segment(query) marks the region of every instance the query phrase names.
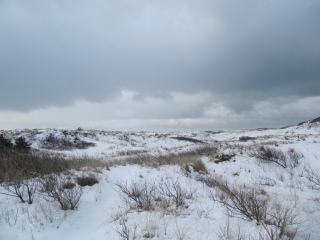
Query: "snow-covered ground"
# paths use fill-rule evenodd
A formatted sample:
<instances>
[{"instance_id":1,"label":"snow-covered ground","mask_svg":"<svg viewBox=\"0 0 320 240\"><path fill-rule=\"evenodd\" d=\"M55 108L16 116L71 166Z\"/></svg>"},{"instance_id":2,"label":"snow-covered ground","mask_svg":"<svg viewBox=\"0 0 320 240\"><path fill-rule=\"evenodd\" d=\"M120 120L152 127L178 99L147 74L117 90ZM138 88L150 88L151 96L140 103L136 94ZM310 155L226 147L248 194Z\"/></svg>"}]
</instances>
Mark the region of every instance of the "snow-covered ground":
<instances>
[{"instance_id":1,"label":"snow-covered ground","mask_svg":"<svg viewBox=\"0 0 320 240\"><path fill-rule=\"evenodd\" d=\"M227 211L226 206L219 200L217 188L209 186L199 179L210 178L227 180L230 185L242 188L253 188L261 193L260 198L269 199L272 211L281 206L279 213L287 213L294 220L288 229L297 233L294 239L320 239L320 184L310 181L310 173L320 174L320 127L318 123L306 123L298 126L293 126L281 129L267 129L214 132L179 132L167 133L145 132L112 132L93 130L81 130L67 131L51 129L41 129L1 131L7 138L16 138L23 135L31 144L32 148L62 153L66 156L80 156L84 155L101 159L105 161L125 161L127 157L148 156L156 157L161 155L180 154L193 151L205 146L218 149L216 154L199 154L199 158L205 163L209 173L203 174L192 171L187 174L182 165L164 165L156 167L137 165L115 165L97 172L90 172L98 178L99 183L92 186L82 187L83 192L78 209L63 211L57 202L45 200L41 194L36 194L33 204L21 203L18 198L0 194L0 240L22 239L49 240L62 239L91 240L110 239L226 239L271 239L263 225ZM129 208L128 201L120 190L119 185L129 187L133 185L148 187L152 186L164 190L167 185L171 190L177 187L188 195L178 207L170 197L159 194L154 207L150 209ZM248 148L256 145L266 146L287 152L290 148L303 155L296 166L284 168L275 163L264 163L248 154ZM95 144L84 149L75 148L76 144L67 149L46 144L49 135L53 139L63 139L72 143L82 142ZM214 163L224 153L233 156L229 161ZM68 173L71 179L82 174L87 174L85 170L79 171L72 170ZM241 137L250 137L251 139L240 141ZM2 194L6 191L1 189Z\"/></svg>"}]
</instances>

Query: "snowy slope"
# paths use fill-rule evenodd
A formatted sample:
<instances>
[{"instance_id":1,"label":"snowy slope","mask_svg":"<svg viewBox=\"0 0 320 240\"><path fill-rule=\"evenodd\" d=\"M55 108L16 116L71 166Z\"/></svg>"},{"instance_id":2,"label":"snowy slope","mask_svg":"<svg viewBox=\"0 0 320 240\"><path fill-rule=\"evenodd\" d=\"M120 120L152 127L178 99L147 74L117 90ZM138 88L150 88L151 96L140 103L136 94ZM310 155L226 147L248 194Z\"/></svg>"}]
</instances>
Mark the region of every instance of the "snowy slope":
<instances>
[{"instance_id":1,"label":"snowy slope","mask_svg":"<svg viewBox=\"0 0 320 240\"><path fill-rule=\"evenodd\" d=\"M95 174L100 183L90 186L83 187L83 193L78 210L61 211L58 203L47 201L38 193L33 204L20 203L17 198L0 194L0 239L78 239L126 239L123 234L128 233L130 239L240 239L259 239L259 235L269 239L263 227L251 221L228 214L224 205L211 198L218 191L197 180L201 174L194 172L186 174L179 165L164 165L156 168L137 165L113 165L110 170L103 169ZM166 133L144 132L112 132L93 130L77 130L73 131L50 129L16 130L0 132L6 136L13 139L23 135L32 145L34 149L44 149L46 139L50 136L72 142L79 141L94 143L94 145L84 149L69 149L45 148L49 151L62 153L67 156L79 156L84 155L97 157L107 161L124 159L129 156L155 156L196 150L204 146L217 147L216 155L199 155L209 171L209 175L218 178L222 178L240 186L254 187L262 191L271 201L281 204L284 208L297 212L296 222L297 232L295 239L320 239L320 187L308 179L307 168L320 173L320 128L318 124L307 122L297 126L293 126L281 129L266 129L217 132L178 132ZM158 186L164 186L163 184L178 183L181 187L193 196L186 200L183 207L158 207L152 210L128 209L117 186L120 183L134 183L154 183ZM291 148L303 155L295 168L284 168L272 163L264 163L248 155L247 148L258 144L286 151ZM213 161L223 154L235 155L229 160L218 164ZM82 172L72 170L70 174L71 178L82 174ZM239 139L243 136L252 138L243 142Z\"/></svg>"}]
</instances>

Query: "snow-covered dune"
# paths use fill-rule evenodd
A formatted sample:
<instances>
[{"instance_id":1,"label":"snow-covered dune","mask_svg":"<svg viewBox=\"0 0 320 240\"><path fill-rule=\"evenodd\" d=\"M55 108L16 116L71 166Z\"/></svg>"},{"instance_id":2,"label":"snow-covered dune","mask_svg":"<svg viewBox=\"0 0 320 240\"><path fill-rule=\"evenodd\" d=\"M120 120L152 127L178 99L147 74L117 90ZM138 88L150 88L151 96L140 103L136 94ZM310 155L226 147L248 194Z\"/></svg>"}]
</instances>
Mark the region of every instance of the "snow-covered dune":
<instances>
[{"instance_id":1,"label":"snow-covered dune","mask_svg":"<svg viewBox=\"0 0 320 240\"><path fill-rule=\"evenodd\" d=\"M32 149L62 154L66 157L86 156L110 163L109 167L93 170L89 168L74 169L61 173L62 178L75 183L78 176L92 176L98 180L98 184L80 187L82 195L76 210L62 210L58 202L40 192L40 182L32 204L24 203L7 192L6 187L9 183L2 182L0 188L0 239L53 239L96 239L269 239L320 239L320 137L320 126L318 121L308 121L301 124L280 129L262 129L215 132L211 131L161 133L157 132L116 132L93 130L26 129L22 130L1 131L0 134L9 139L15 139L22 136L31 144ZM257 219L234 208L236 204L228 191L233 191L237 197L253 192L253 197L264 209ZM128 158L156 159L166 155L173 161L180 160L171 164L160 163L156 167L146 164L129 164ZM257 151L268 156L272 150L283 156L286 165L282 166L276 160L269 161L257 155ZM137 202L134 196L127 193L134 188L150 202ZM204 169L199 167L199 161L204 164ZM245 198L247 205L251 200ZM212 149L211 153L203 149Z\"/></svg>"}]
</instances>

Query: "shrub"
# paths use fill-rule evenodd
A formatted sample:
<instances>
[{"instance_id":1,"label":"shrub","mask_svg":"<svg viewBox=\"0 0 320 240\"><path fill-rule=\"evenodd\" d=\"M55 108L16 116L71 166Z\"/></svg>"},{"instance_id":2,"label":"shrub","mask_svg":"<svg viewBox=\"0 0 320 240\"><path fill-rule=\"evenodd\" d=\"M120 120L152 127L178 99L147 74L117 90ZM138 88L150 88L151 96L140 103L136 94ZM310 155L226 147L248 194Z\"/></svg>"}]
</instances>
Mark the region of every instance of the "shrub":
<instances>
[{"instance_id":1,"label":"shrub","mask_svg":"<svg viewBox=\"0 0 320 240\"><path fill-rule=\"evenodd\" d=\"M58 136L52 133L50 133L42 143L42 148L49 149L61 150L80 149L85 149L96 145L94 143L83 141L81 140L76 137L71 136L66 133L62 133L64 134L60 136L58 134Z\"/></svg>"},{"instance_id":2,"label":"shrub","mask_svg":"<svg viewBox=\"0 0 320 240\"><path fill-rule=\"evenodd\" d=\"M292 148L285 152L279 149L269 147L265 146L253 146L255 147L250 147L247 151L247 152L250 157L254 157L260 159L262 162L267 163L275 163L280 166L284 168L290 167L291 169L295 167L299 164L299 160L304 156L293 149Z\"/></svg>"},{"instance_id":3,"label":"shrub","mask_svg":"<svg viewBox=\"0 0 320 240\"><path fill-rule=\"evenodd\" d=\"M253 140L256 138L247 136L242 136L238 139L240 140L238 141L245 142L249 140Z\"/></svg>"},{"instance_id":4,"label":"shrub","mask_svg":"<svg viewBox=\"0 0 320 240\"><path fill-rule=\"evenodd\" d=\"M56 201L60 204L62 210L73 210L77 208L81 197L83 192L81 188L77 185L73 185L63 179L60 175L56 174L52 174L41 178L40 181L41 186L41 190L40 190L44 195L45 198L50 198Z\"/></svg>"},{"instance_id":5,"label":"shrub","mask_svg":"<svg viewBox=\"0 0 320 240\"><path fill-rule=\"evenodd\" d=\"M0 194L11 196L19 198L22 203L27 202L31 205L33 203L33 199L36 191L37 183L38 183L36 179L23 179L22 175L18 173L16 173L14 178L11 179L11 181L1 182L1 187L6 191L4 192L0 192Z\"/></svg>"},{"instance_id":6,"label":"shrub","mask_svg":"<svg viewBox=\"0 0 320 240\"><path fill-rule=\"evenodd\" d=\"M72 189L77 185L75 183L71 182L67 182L63 183L62 187L65 189Z\"/></svg>"},{"instance_id":7,"label":"shrub","mask_svg":"<svg viewBox=\"0 0 320 240\"><path fill-rule=\"evenodd\" d=\"M319 188L320 186L320 175L319 171L313 169L309 166L306 166L304 170L305 170L307 179L317 187Z\"/></svg>"},{"instance_id":8,"label":"shrub","mask_svg":"<svg viewBox=\"0 0 320 240\"><path fill-rule=\"evenodd\" d=\"M32 145L28 143L24 137L19 137L19 138L15 140L15 148L19 150L28 151L30 150L30 145Z\"/></svg>"},{"instance_id":9,"label":"shrub","mask_svg":"<svg viewBox=\"0 0 320 240\"><path fill-rule=\"evenodd\" d=\"M215 156L215 158L214 162L217 163L228 161L235 157L235 154L223 154Z\"/></svg>"},{"instance_id":10,"label":"shrub","mask_svg":"<svg viewBox=\"0 0 320 240\"><path fill-rule=\"evenodd\" d=\"M93 175L88 175L90 176L85 176L77 177L77 183L81 186L93 186L93 185L98 183L99 182L97 178Z\"/></svg>"},{"instance_id":11,"label":"shrub","mask_svg":"<svg viewBox=\"0 0 320 240\"><path fill-rule=\"evenodd\" d=\"M187 199L191 199L194 193L181 186L178 180L168 179L158 184L153 181L148 181L144 180L143 182L133 181L130 185L126 182L119 182L115 184L119 189L120 194L123 202L131 209L137 209L149 211L154 210L159 207L160 208L168 208L173 205L177 208L185 206Z\"/></svg>"},{"instance_id":12,"label":"shrub","mask_svg":"<svg viewBox=\"0 0 320 240\"><path fill-rule=\"evenodd\" d=\"M278 203L269 206L268 213L265 219L262 223L262 225L265 230L267 234L268 239L274 240L289 239L294 239L296 236L298 231L299 221L297 221L299 214L291 208L285 208Z\"/></svg>"},{"instance_id":13,"label":"shrub","mask_svg":"<svg viewBox=\"0 0 320 240\"><path fill-rule=\"evenodd\" d=\"M148 182L144 181L144 182L133 181L129 186L127 182L118 182L115 184L119 189L120 194L122 199L127 206L131 209L140 209L149 211L154 209L156 204L155 199L158 198L157 195L157 189L156 184L152 182Z\"/></svg>"},{"instance_id":14,"label":"shrub","mask_svg":"<svg viewBox=\"0 0 320 240\"><path fill-rule=\"evenodd\" d=\"M4 148L12 148L13 146L12 142L10 142L12 141L8 139L3 136L3 134L1 134L0 137L0 150Z\"/></svg>"},{"instance_id":15,"label":"shrub","mask_svg":"<svg viewBox=\"0 0 320 240\"><path fill-rule=\"evenodd\" d=\"M228 181L210 177L202 178L202 180L210 187L217 187L219 191L215 194L211 194L211 198L215 201L222 203L227 208L227 213L232 217L236 217L250 221L254 221L265 230L265 237L260 233L261 239L269 239L273 240L288 239L294 239L297 234L297 231L300 223L297 220L299 213L294 208L286 208L276 202L272 203L269 198L265 196L266 192L263 190L257 190L251 187L244 185L229 184Z\"/></svg>"},{"instance_id":16,"label":"shrub","mask_svg":"<svg viewBox=\"0 0 320 240\"><path fill-rule=\"evenodd\" d=\"M268 203L269 205L269 199L264 197L259 196L257 191L255 189L248 187L244 185L240 186L235 185L231 185L225 180L216 180L215 183L218 188L218 194L211 196L213 200L221 203L227 208L228 212L231 216L236 216L247 220L254 221L259 224L266 218Z\"/></svg>"},{"instance_id":17,"label":"shrub","mask_svg":"<svg viewBox=\"0 0 320 240\"><path fill-rule=\"evenodd\" d=\"M168 179L169 180L165 181L158 186L158 190L162 199L165 199L167 204L174 204L176 208L176 209L180 207L185 206L186 202L187 199L191 199L193 197L193 193L185 188L181 186L178 180Z\"/></svg>"}]
</instances>

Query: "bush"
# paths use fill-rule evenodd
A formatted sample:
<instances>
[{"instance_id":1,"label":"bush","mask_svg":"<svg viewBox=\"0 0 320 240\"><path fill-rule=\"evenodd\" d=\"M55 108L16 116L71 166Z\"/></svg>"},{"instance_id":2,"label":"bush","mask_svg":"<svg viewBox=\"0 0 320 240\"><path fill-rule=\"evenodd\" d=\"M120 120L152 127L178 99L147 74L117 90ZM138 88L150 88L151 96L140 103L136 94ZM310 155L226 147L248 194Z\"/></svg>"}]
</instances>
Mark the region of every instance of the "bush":
<instances>
[{"instance_id":1,"label":"bush","mask_svg":"<svg viewBox=\"0 0 320 240\"><path fill-rule=\"evenodd\" d=\"M82 189L78 186L74 184L74 185L62 178L60 175L56 174L51 174L53 175L48 175L40 179L41 189L40 191L43 193L45 198L50 198L56 201L60 204L62 210L73 210L77 208L81 197L83 192L82 193Z\"/></svg>"},{"instance_id":2,"label":"bush","mask_svg":"<svg viewBox=\"0 0 320 240\"><path fill-rule=\"evenodd\" d=\"M176 209L180 207L185 206L187 198L188 199L194 198L193 197L193 193L185 188L181 186L178 180L168 179L169 180L165 181L158 186L158 190L160 194L160 198L164 200L167 204L168 205L174 204L176 208Z\"/></svg>"},{"instance_id":3,"label":"bush","mask_svg":"<svg viewBox=\"0 0 320 240\"><path fill-rule=\"evenodd\" d=\"M217 195L211 195L214 201L222 203L227 209L231 216L236 216L247 220L254 221L259 225L263 221L265 220L267 213L267 209L269 202L269 198L259 196L257 191L255 189L248 187L244 185L240 186L235 185L231 185L225 180L216 180L215 184L218 188L219 191Z\"/></svg>"},{"instance_id":4,"label":"bush","mask_svg":"<svg viewBox=\"0 0 320 240\"><path fill-rule=\"evenodd\" d=\"M99 182L97 178L93 175L89 175L91 176L85 176L77 177L77 183L81 186L93 186L93 185L98 183Z\"/></svg>"},{"instance_id":5,"label":"bush","mask_svg":"<svg viewBox=\"0 0 320 240\"><path fill-rule=\"evenodd\" d=\"M247 151L247 152L250 157L254 157L260 159L262 162L267 163L275 163L280 166L284 168L290 167L291 169L295 167L299 164L299 160L304 156L293 149L292 148L285 152L279 149L269 147L265 146L256 146L254 147L250 147Z\"/></svg>"},{"instance_id":6,"label":"bush","mask_svg":"<svg viewBox=\"0 0 320 240\"><path fill-rule=\"evenodd\" d=\"M236 154L223 154L215 156L215 158L214 162L217 163L228 161L229 161L236 156L234 155Z\"/></svg>"},{"instance_id":7,"label":"bush","mask_svg":"<svg viewBox=\"0 0 320 240\"><path fill-rule=\"evenodd\" d=\"M157 184L153 181L142 181L144 182L133 181L130 185L125 182L120 182L116 183L123 202L131 209L137 209L149 211L154 210L157 208L163 208L167 209L171 206L175 206L176 209L185 206L187 199L193 198L193 193L180 185L180 184L177 180L169 179Z\"/></svg>"},{"instance_id":8,"label":"bush","mask_svg":"<svg viewBox=\"0 0 320 240\"><path fill-rule=\"evenodd\" d=\"M122 199L127 206L131 209L140 209L150 211L148 210L153 210L155 207L156 203L155 199L157 199L157 188L155 184L156 183L148 182L144 181L143 183L135 181L134 181L129 185L128 186L127 182L118 182L115 184L119 189L120 194Z\"/></svg>"},{"instance_id":9,"label":"bush","mask_svg":"<svg viewBox=\"0 0 320 240\"><path fill-rule=\"evenodd\" d=\"M249 140L253 140L256 138L247 136L241 136L239 139L239 141L243 142L247 142Z\"/></svg>"},{"instance_id":10,"label":"bush","mask_svg":"<svg viewBox=\"0 0 320 240\"><path fill-rule=\"evenodd\" d=\"M2 133L0 136L0 150L3 149L8 148L12 148L13 146L12 142L10 141L12 140L6 139L3 135Z\"/></svg>"},{"instance_id":11,"label":"bush","mask_svg":"<svg viewBox=\"0 0 320 240\"><path fill-rule=\"evenodd\" d=\"M83 141L77 138L78 137L69 136L65 134L58 136L52 133L50 133L42 143L42 148L48 149L61 150L81 149L84 149L95 146L95 143L94 143Z\"/></svg>"},{"instance_id":12,"label":"bush","mask_svg":"<svg viewBox=\"0 0 320 240\"><path fill-rule=\"evenodd\" d=\"M257 225L261 225L265 232L265 238L260 238L263 239L279 240L282 239L294 239L297 234L297 231L300 223L297 220L299 215L295 208L286 208L277 202L273 203L270 200L265 194L265 190L257 190L254 188L243 185L231 185L225 180L209 177L201 179L210 187L217 187L219 191L215 194L211 193L211 198L215 201L223 204L226 207L228 215L250 221L255 221ZM263 236L260 232L261 237Z\"/></svg>"},{"instance_id":13,"label":"bush","mask_svg":"<svg viewBox=\"0 0 320 240\"><path fill-rule=\"evenodd\" d=\"M30 150L30 145L32 145L28 143L25 138L21 137L19 137L19 138L15 140L15 148L19 150L28 151Z\"/></svg>"}]
</instances>

